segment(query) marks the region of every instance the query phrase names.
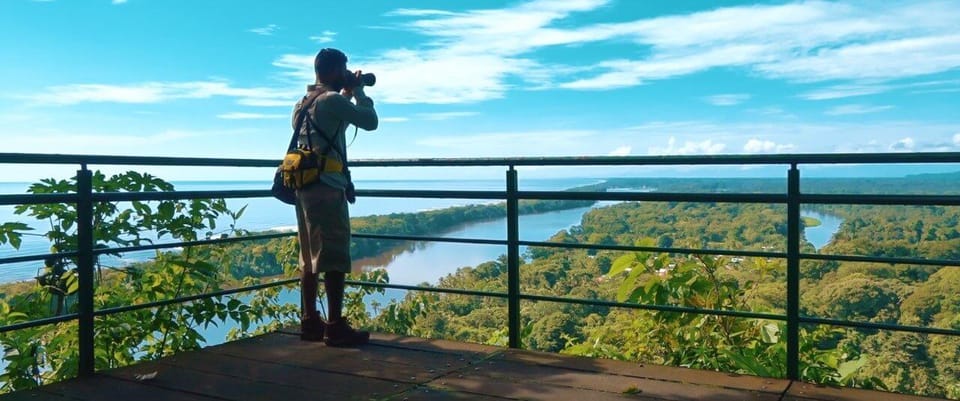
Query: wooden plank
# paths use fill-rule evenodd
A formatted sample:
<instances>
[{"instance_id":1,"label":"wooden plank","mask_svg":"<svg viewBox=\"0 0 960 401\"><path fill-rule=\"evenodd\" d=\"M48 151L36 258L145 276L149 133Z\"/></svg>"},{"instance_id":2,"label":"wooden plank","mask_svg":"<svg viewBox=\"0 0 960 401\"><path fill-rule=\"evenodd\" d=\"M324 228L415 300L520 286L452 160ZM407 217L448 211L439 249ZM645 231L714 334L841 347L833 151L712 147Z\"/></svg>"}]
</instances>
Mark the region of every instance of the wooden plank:
<instances>
[{"instance_id":1,"label":"wooden plank","mask_svg":"<svg viewBox=\"0 0 960 401\"><path fill-rule=\"evenodd\" d=\"M585 391L600 394L614 395L632 394L655 399L686 400L753 400L774 401L780 399L780 393L761 392L710 386L698 386L682 383L594 372L587 372L562 368L532 365L502 360L493 360L460 373L435 380L431 385L462 391L467 391L504 397L514 397L525 398L534 393L544 393L559 397L558 392L567 400ZM490 387L496 387L494 392L488 392Z\"/></svg>"},{"instance_id":2,"label":"wooden plank","mask_svg":"<svg viewBox=\"0 0 960 401\"><path fill-rule=\"evenodd\" d=\"M327 347L321 343L300 341L298 337L274 333L265 335L226 343L204 349L204 352L216 353L266 361L282 361L294 357L308 357L320 360L338 358L341 349Z\"/></svg>"},{"instance_id":3,"label":"wooden plank","mask_svg":"<svg viewBox=\"0 0 960 401\"><path fill-rule=\"evenodd\" d=\"M798 382L792 385L783 400L798 401L828 400L845 401L923 401L940 400L937 398L929 398L902 394L859 389L834 387Z\"/></svg>"},{"instance_id":4,"label":"wooden plank","mask_svg":"<svg viewBox=\"0 0 960 401\"><path fill-rule=\"evenodd\" d=\"M383 399L386 401L433 401L456 400L485 401L498 401L511 400L513 399L485 395L452 391L431 387L421 387L423 386Z\"/></svg>"},{"instance_id":5,"label":"wooden plank","mask_svg":"<svg viewBox=\"0 0 960 401\"><path fill-rule=\"evenodd\" d=\"M321 343L300 341L298 337L290 335L271 334L260 340L231 343L206 349L211 353L260 361L278 363L301 368L347 374L377 379L422 384L455 370L459 369L487 356L483 351L498 350L494 347L480 347L469 345L457 348L453 342L441 342L436 346L429 345L433 340L418 339L414 340L393 336L375 335L370 344L355 348L339 348L327 347Z\"/></svg>"},{"instance_id":6,"label":"wooden plank","mask_svg":"<svg viewBox=\"0 0 960 401\"><path fill-rule=\"evenodd\" d=\"M188 401L305 399L456 400L492 401L514 399L575 401L594 400L778 400L787 387L788 381L617 361L576 357L446 341L375 334L371 344L355 348L332 348L316 342L303 342L295 335L274 333L101 373L91 378L70 380L44 387L38 391L26 391L3 396L2 400L75 400L130 399L140 401L184 400ZM790 386L785 399L797 401L839 400L844 401L928 401L932 399L889 393L828 387L799 383ZM156 374L148 380L139 380L143 374Z\"/></svg>"},{"instance_id":7,"label":"wooden plank","mask_svg":"<svg viewBox=\"0 0 960 401\"><path fill-rule=\"evenodd\" d=\"M186 353L158 361L162 365L168 365L168 369L183 369L235 377L247 381L258 381L271 384L299 387L330 396L352 396L357 392L351 389L361 389L367 395L374 397L383 397L410 389L413 385L348 374L317 370L287 365L282 363L263 362L226 355L211 353ZM164 370L162 366L157 374L163 374Z\"/></svg>"},{"instance_id":8,"label":"wooden plank","mask_svg":"<svg viewBox=\"0 0 960 401\"><path fill-rule=\"evenodd\" d=\"M466 374L438 379L429 386L450 392L465 393L486 397L513 399L553 401L606 401L641 400L646 401L663 400L643 393L636 394L607 392L530 382L510 381L481 375ZM741 401L745 398L740 398L736 401Z\"/></svg>"},{"instance_id":9,"label":"wooden plank","mask_svg":"<svg viewBox=\"0 0 960 401\"><path fill-rule=\"evenodd\" d=\"M0 394L0 400L5 401L68 401L68 399L60 395L43 391L39 389L32 389L30 390L23 390L5 394Z\"/></svg>"},{"instance_id":10,"label":"wooden plank","mask_svg":"<svg viewBox=\"0 0 960 401\"><path fill-rule=\"evenodd\" d=\"M160 362L152 362L138 365L136 371L132 369L119 369L103 373L125 381L135 382L138 374L146 374L156 373L152 379L142 382L156 388L232 400L245 401L310 399L317 396L316 391L306 389L302 387L246 379L230 376L199 371L191 369L173 368Z\"/></svg>"},{"instance_id":11,"label":"wooden plank","mask_svg":"<svg viewBox=\"0 0 960 401\"><path fill-rule=\"evenodd\" d=\"M460 355L477 357L501 351L506 348L473 343L458 342L438 339L430 339L415 337L406 337L392 334L376 333L371 333L371 340L375 343L399 347L416 349L427 351L462 354Z\"/></svg>"},{"instance_id":12,"label":"wooden plank","mask_svg":"<svg viewBox=\"0 0 960 401\"><path fill-rule=\"evenodd\" d=\"M42 387L43 391L63 396L73 400L125 400L148 401L211 401L217 399L194 394L152 386L144 382L132 382L118 379L99 374L90 378L70 380Z\"/></svg>"},{"instance_id":13,"label":"wooden plank","mask_svg":"<svg viewBox=\"0 0 960 401\"><path fill-rule=\"evenodd\" d=\"M692 369L595 358L580 357L523 350L507 350L496 359L519 362L524 364L548 367L558 367L593 372L680 383L688 383L768 393L782 394L791 382L787 380Z\"/></svg>"}]
</instances>

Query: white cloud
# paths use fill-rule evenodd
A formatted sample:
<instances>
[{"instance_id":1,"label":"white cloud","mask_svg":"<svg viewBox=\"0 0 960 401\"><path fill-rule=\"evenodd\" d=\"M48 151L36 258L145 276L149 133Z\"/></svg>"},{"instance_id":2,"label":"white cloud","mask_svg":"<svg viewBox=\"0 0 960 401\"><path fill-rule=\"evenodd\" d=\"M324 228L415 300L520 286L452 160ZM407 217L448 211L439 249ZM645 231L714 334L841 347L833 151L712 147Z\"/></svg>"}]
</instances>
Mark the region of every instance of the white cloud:
<instances>
[{"instance_id":1,"label":"white cloud","mask_svg":"<svg viewBox=\"0 0 960 401\"><path fill-rule=\"evenodd\" d=\"M403 104L418 103L441 104L469 103L501 98L510 87L502 82L506 76L519 74L532 64L521 59L510 59L494 54L451 54L442 49L432 52L423 52L401 49L386 52L379 58L362 61L359 65L364 71L377 73L381 84L375 89L379 100L388 103Z\"/></svg>"},{"instance_id":2,"label":"white cloud","mask_svg":"<svg viewBox=\"0 0 960 401\"><path fill-rule=\"evenodd\" d=\"M959 146L960 146L960 133L958 133L953 136L953 141L954 145Z\"/></svg>"},{"instance_id":3,"label":"white cloud","mask_svg":"<svg viewBox=\"0 0 960 401\"><path fill-rule=\"evenodd\" d=\"M960 92L960 88L941 88L939 89L933 89L919 90L911 91L912 94L939 93L953 93Z\"/></svg>"},{"instance_id":4,"label":"white cloud","mask_svg":"<svg viewBox=\"0 0 960 401\"><path fill-rule=\"evenodd\" d=\"M535 86L542 86L555 71L575 71L567 67L543 65L521 55L541 47L558 44L572 43L567 33L546 27L551 23L564 18L577 11L589 11L606 4L608 0L575 0L562 2L550 1L534 1L504 9L491 9L454 12L438 10L398 9L386 15L413 19L402 23L399 27L427 36L429 40L421 46L386 50L373 57L361 58L351 57L351 63L366 71L378 74L377 100L388 103L416 103L439 104L469 103L501 98L512 87L505 82L510 76L527 80ZM287 75L304 80L312 80L312 55L287 54L281 57L273 64L285 70Z\"/></svg>"},{"instance_id":5,"label":"white cloud","mask_svg":"<svg viewBox=\"0 0 960 401\"><path fill-rule=\"evenodd\" d=\"M800 95L800 97L809 100L825 100L852 97L869 95L881 93L893 89L891 85L869 84L845 84L843 85L836 85L807 92Z\"/></svg>"},{"instance_id":6,"label":"white cloud","mask_svg":"<svg viewBox=\"0 0 960 401\"><path fill-rule=\"evenodd\" d=\"M796 145L790 144L781 144L768 140L762 140L753 138L747 141L743 148L744 153L754 154L761 153L783 153L794 149Z\"/></svg>"},{"instance_id":7,"label":"white cloud","mask_svg":"<svg viewBox=\"0 0 960 401\"><path fill-rule=\"evenodd\" d=\"M871 122L858 121L852 122L813 123L798 121L779 121L764 123L717 123L701 121L673 122L654 122L624 129L625 136L609 139L619 141L613 147L623 144L630 145L636 149L654 145L650 149L650 154L696 154L697 145L712 141L712 145L731 144L719 153L736 153L754 151L764 151L802 153L842 153L887 152L891 150L891 145L907 137L914 138L914 151L930 151L941 150L946 146L953 146L953 138L960 133L960 123L929 123L889 120ZM590 146L604 146L605 142L594 139Z\"/></svg>"},{"instance_id":8,"label":"white cloud","mask_svg":"<svg viewBox=\"0 0 960 401\"><path fill-rule=\"evenodd\" d=\"M378 119L381 122L405 122L409 121L409 117L382 117Z\"/></svg>"},{"instance_id":9,"label":"white cloud","mask_svg":"<svg viewBox=\"0 0 960 401\"><path fill-rule=\"evenodd\" d=\"M146 150L156 148L161 148L165 145L181 142L185 143L194 138L210 134L221 135L221 133L175 130L167 130L156 133L150 134L141 134L119 135L99 133L82 133L51 131L40 132L32 135L23 135L11 136L4 139L5 151L18 152L34 152L38 149L69 149L69 153L80 154L125 154L131 149Z\"/></svg>"},{"instance_id":10,"label":"white cloud","mask_svg":"<svg viewBox=\"0 0 960 401\"><path fill-rule=\"evenodd\" d=\"M871 95L894 90L907 89L915 89L910 93L930 93L953 92L959 90L960 80L944 80L924 81L894 84L890 83L882 83L876 80L859 80L858 82L850 84L834 85L818 89L801 94L800 97L809 100L824 100Z\"/></svg>"},{"instance_id":11,"label":"white cloud","mask_svg":"<svg viewBox=\"0 0 960 401\"><path fill-rule=\"evenodd\" d=\"M693 141L689 140L685 141L679 146L676 137L671 136L668 140L666 146L649 146L648 153L652 155L683 155L712 154L721 154L726 147L726 144L716 142L712 139L707 139L700 141Z\"/></svg>"},{"instance_id":12,"label":"white cloud","mask_svg":"<svg viewBox=\"0 0 960 401\"><path fill-rule=\"evenodd\" d=\"M713 105L718 106L730 106L737 105L751 98L751 95L747 94L720 94L709 96L704 98L704 100Z\"/></svg>"},{"instance_id":13,"label":"white cloud","mask_svg":"<svg viewBox=\"0 0 960 401\"><path fill-rule=\"evenodd\" d=\"M248 32L254 33L258 35L267 36L271 36L279 29L278 25L274 24L268 24L268 25L261 27L249 29Z\"/></svg>"},{"instance_id":14,"label":"white cloud","mask_svg":"<svg viewBox=\"0 0 960 401\"><path fill-rule=\"evenodd\" d=\"M960 29L955 22L960 16L960 4L951 2L885 3L865 8L839 2L809 1L783 4L728 7L693 13L608 23L575 24L571 16L608 6L608 0L580 0L576 1L532 1L500 9L478 9L456 12L433 9L397 9L385 15L401 20L396 26L425 36L428 40L419 46L389 50L361 61L365 70L382 73L384 85L379 89L384 101L392 103L465 103L501 98L513 79L523 80L530 89L557 88L599 90L638 85L648 81L696 73L718 67L739 67L764 77L803 82L877 80L875 84L859 88L843 88L843 81L830 88L803 95L813 100L883 92L890 89L883 82L947 71L960 67ZM540 49L559 46L584 46L612 40L634 42L641 57L614 59L581 58L579 66L555 65L533 56ZM280 66L290 67L290 63L278 62Z\"/></svg>"},{"instance_id":15,"label":"white cloud","mask_svg":"<svg viewBox=\"0 0 960 401\"><path fill-rule=\"evenodd\" d=\"M767 107L753 108L747 109L746 111L753 113L759 114L765 116L770 116L788 119L795 119L799 117L794 114L789 112L783 108L778 106L765 106Z\"/></svg>"},{"instance_id":16,"label":"white cloud","mask_svg":"<svg viewBox=\"0 0 960 401\"><path fill-rule=\"evenodd\" d=\"M780 77L803 81L818 81L834 79L892 79L930 74L951 70L960 66L960 34L903 38L863 44L852 44L834 49L822 49L801 57L761 65L756 69L772 77Z\"/></svg>"},{"instance_id":17,"label":"white cloud","mask_svg":"<svg viewBox=\"0 0 960 401\"><path fill-rule=\"evenodd\" d=\"M889 149L892 151L913 151L916 146L916 141L911 137L906 137L899 140L890 145Z\"/></svg>"},{"instance_id":18,"label":"white cloud","mask_svg":"<svg viewBox=\"0 0 960 401\"><path fill-rule=\"evenodd\" d=\"M300 93L292 91L260 87L248 88L233 87L228 82L216 81L192 81L188 82L150 82L122 85L96 84L74 84L48 87L44 91L34 95L20 96L39 105L71 105L83 103L120 103L143 104L158 103L182 99L206 99L218 96L235 97L240 104L255 106L279 106L292 107Z\"/></svg>"},{"instance_id":19,"label":"white cloud","mask_svg":"<svg viewBox=\"0 0 960 401\"><path fill-rule=\"evenodd\" d=\"M327 30L329 31L324 31L319 35L310 36L309 39L317 43L323 44L332 42L336 39L333 38L338 34L332 31Z\"/></svg>"},{"instance_id":20,"label":"white cloud","mask_svg":"<svg viewBox=\"0 0 960 401\"><path fill-rule=\"evenodd\" d=\"M420 9L410 9L402 8L391 11L385 14L387 16L409 16L420 17L424 16L447 15L455 15L455 13L453 12L442 10Z\"/></svg>"},{"instance_id":21,"label":"white cloud","mask_svg":"<svg viewBox=\"0 0 960 401\"><path fill-rule=\"evenodd\" d=\"M626 146L621 146L608 153L608 155L613 156L626 156L631 154L632 148L631 146L628 146L624 145Z\"/></svg>"},{"instance_id":22,"label":"white cloud","mask_svg":"<svg viewBox=\"0 0 960 401\"><path fill-rule=\"evenodd\" d=\"M218 118L225 119L243 120L250 119L277 119L290 118L290 116L285 114L272 114L254 113L234 112L232 113L226 113L217 115Z\"/></svg>"},{"instance_id":23,"label":"white cloud","mask_svg":"<svg viewBox=\"0 0 960 401\"><path fill-rule=\"evenodd\" d=\"M480 114L477 112L465 111L463 112L446 112L424 113L418 113L416 116L423 120L434 121L447 120L456 118L460 118L474 116Z\"/></svg>"},{"instance_id":24,"label":"white cloud","mask_svg":"<svg viewBox=\"0 0 960 401\"><path fill-rule=\"evenodd\" d=\"M405 122L413 120L428 121L441 121L459 118L469 117L478 115L481 113L469 111L465 111L461 112L444 112L422 113L417 113L412 116L414 117L381 117L378 121L385 122Z\"/></svg>"},{"instance_id":25,"label":"white cloud","mask_svg":"<svg viewBox=\"0 0 960 401\"><path fill-rule=\"evenodd\" d=\"M907 4L889 3L880 7L858 7L840 3L812 1L779 5L730 7L684 15L663 17L611 25L607 29L632 37L640 45L652 46L651 54L645 59L606 65L607 74L621 74L620 82L634 83L722 66L743 66L767 77L803 81L819 81L831 79L893 79L942 72L960 67L960 31L952 21L960 17L960 6L951 3L929 2ZM574 81L585 87L590 79Z\"/></svg>"},{"instance_id":26,"label":"white cloud","mask_svg":"<svg viewBox=\"0 0 960 401\"><path fill-rule=\"evenodd\" d=\"M862 114L875 113L894 108L890 105L875 106L859 104L848 104L846 105L838 105L824 112L826 113L824 114L837 116L841 115Z\"/></svg>"},{"instance_id":27,"label":"white cloud","mask_svg":"<svg viewBox=\"0 0 960 401\"><path fill-rule=\"evenodd\" d=\"M599 155L607 153L593 147L585 147L584 142L593 142L602 135L596 131L582 130L546 130L542 131L517 131L448 135L426 136L416 139L415 143L420 154L445 155L442 157L489 157L494 154L500 157L580 155Z\"/></svg>"}]
</instances>

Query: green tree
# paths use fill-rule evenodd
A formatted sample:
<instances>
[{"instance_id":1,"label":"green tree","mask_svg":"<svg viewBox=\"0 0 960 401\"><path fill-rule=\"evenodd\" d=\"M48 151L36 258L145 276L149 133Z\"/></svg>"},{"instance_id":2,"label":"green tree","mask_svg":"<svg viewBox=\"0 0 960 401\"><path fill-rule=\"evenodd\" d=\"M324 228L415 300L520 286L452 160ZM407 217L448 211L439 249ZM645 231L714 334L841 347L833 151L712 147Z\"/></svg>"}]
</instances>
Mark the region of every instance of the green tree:
<instances>
[{"instance_id":1,"label":"green tree","mask_svg":"<svg viewBox=\"0 0 960 401\"><path fill-rule=\"evenodd\" d=\"M247 305L238 297L214 297L186 303L105 316L97 320L95 336L95 365L98 370L129 364L142 359L156 359L179 351L199 348L205 340L198 331L200 327L232 321L240 322L242 332L267 318L289 321L291 309L274 302L261 300L254 306ZM198 254L223 256L197 247L187 247L179 252L157 252L155 261L127 266L107 266L96 260L96 291L93 302L98 309L159 301L222 289L227 270L217 259L197 258ZM95 248L144 245L152 242L151 232L159 239L168 237L182 242L215 235L217 218L228 215L235 222L243 213L230 211L222 198L149 202L96 202L92 208ZM0 379L3 391L14 391L76 376L78 353L76 321L63 323L7 332L0 335L6 367ZM76 312L77 258L47 258L34 288L0 300L0 324L11 325L42 317ZM50 222L50 228L43 236L52 243L51 252L77 251L77 210L74 204L54 203L16 206L15 212ZM94 192L141 192L174 191L173 185L153 176L132 171L108 177L96 170L91 177ZM35 194L69 193L75 191L77 182L75 177L68 180L45 179L29 187L28 192ZM25 226L5 223L0 236L2 243L18 248ZM238 233L232 223L222 234Z\"/></svg>"}]
</instances>

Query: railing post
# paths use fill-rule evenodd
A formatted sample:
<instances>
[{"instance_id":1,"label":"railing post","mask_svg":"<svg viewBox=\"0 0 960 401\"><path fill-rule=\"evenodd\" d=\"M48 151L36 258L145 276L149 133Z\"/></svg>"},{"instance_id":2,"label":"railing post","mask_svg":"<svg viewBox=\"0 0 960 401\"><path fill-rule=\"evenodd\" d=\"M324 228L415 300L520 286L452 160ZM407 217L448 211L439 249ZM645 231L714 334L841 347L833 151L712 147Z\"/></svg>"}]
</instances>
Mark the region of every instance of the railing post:
<instances>
[{"instance_id":1,"label":"railing post","mask_svg":"<svg viewBox=\"0 0 960 401\"><path fill-rule=\"evenodd\" d=\"M518 188L517 172L512 164L506 174L507 182L507 192L506 196L507 210L507 246L508 314L509 348L521 348L520 333L520 283L519 260L519 229Z\"/></svg>"},{"instance_id":2,"label":"railing post","mask_svg":"<svg viewBox=\"0 0 960 401\"><path fill-rule=\"evenodd\" d=\"M78 372L81 377L92 376L95 370L94 341L94 263L93 250L94 246L93 229L92 178L91 172L84 163L77 173L77 185L78 201L77 205L78 249L77 271L78 275L78 298L79 366Z\"/></svg>"},{"instance_id":3,"label":"railing post","mask_svg":"<svg viewBox=\"0 0 960 401\"><path fill-rule=\"evenodd\" d=\"M787 207L788 219L787 248L787 301L786 305L787 313L787 378L791 380L799 380L799 344L800 318L799 314L800 294L799 284L800 280L800 243L801 239L800 190L800 173L796 163L792 163L788 176L788 194Z\"/></svg>"}]
</instances>

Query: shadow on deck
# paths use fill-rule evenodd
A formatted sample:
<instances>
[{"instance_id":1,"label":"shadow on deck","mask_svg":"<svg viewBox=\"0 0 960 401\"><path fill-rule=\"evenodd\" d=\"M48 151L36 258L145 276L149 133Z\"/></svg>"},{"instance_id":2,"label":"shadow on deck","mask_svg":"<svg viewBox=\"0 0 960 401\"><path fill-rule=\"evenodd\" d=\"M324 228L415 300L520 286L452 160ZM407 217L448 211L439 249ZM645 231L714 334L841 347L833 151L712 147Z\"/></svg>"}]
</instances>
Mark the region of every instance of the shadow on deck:
<instances>
[{"instance_id":1,"label":"shadow on deck","mask_svg":"<svg viewBox=\"0 0 960 401\"><path fill-rule=\"evenodd\" d=\"M506 399L599 401L606 400L890 400L924 400L922 398L869 391L821 387L789 381L693 370L507 349L480 345L377 334L369 345L356 349L329 348L321 344L302 342L292 333L274 333L268 335L229 343L133 366L102 372L91 378L70 380L31 391L18 392L0 398L4 400L316 400L330 399L343 400L502 400Z\"/></svg>"}]
</instances>

